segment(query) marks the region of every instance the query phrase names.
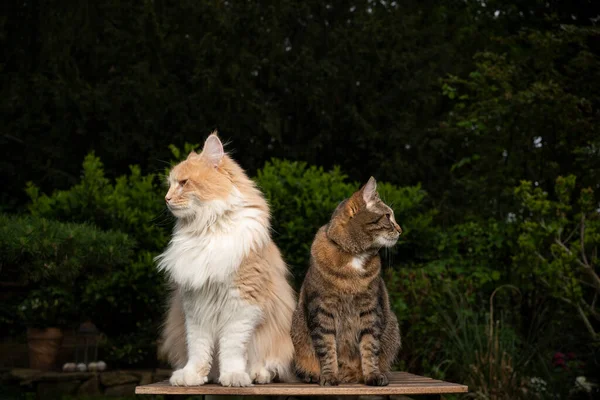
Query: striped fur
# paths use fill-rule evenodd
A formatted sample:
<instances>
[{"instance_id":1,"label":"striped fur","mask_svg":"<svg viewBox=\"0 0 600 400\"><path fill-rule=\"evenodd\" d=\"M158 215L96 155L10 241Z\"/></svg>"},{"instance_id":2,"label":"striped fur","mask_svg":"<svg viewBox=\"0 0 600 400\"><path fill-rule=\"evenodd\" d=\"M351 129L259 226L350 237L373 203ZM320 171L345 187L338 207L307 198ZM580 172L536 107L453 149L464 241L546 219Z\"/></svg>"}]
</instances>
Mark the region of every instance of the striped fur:
<instances>
[{"instance_id":1,"label":"striped fur","mask_svg":"<svg viewBox=\"0 0 600 400\"><path fill-rule=\"evenodd\" d=\"M294 313L292 325L292 338L295 349L295 364L298 377L306 382L318 382L322 385L337 385L342 382L382 386L388 384L388 375L401 344L400 335L397 319L390 309L388 294L380 272L381 266L378 251L381 247L394 245L402 231L394 219L393 211L378 198L375 181L372 177L367 184L350 198L341 203L335 211L329 224L321 228L316 235L311 250L311 263L301 289L298 305Z\"/></svg>"}]
</instances>

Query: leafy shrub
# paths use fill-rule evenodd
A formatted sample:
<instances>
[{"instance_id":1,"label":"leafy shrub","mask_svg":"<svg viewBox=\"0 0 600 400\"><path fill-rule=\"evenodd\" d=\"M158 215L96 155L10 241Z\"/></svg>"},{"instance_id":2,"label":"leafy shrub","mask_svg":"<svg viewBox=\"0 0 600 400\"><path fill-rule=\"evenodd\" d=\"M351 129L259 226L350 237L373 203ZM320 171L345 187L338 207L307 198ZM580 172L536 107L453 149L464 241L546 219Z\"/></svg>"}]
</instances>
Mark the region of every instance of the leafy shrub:
<instances>
[{"instance_id":1,"label":"leafy shrub","mask_svg":"<svg viewBox=\"0 0 600 400\"><path fill-rule=\"evenodd\" d=\"M27 216L23 217L0 215L0 265L4 274L4 279L33 289L11 313L14 318L4 317L2 323L11 324L21 322L31 326L62 326L75 321L84 313L95 308L93 304L86 308L79 307L86 282L107 273L113 268L118 268L130 262L134 243L126 234L115 232L104 232L86 224L63 223L42 218ZM7 303L15 305L14 300Z\"/></svg>"},{"instance_id":2,"label":"leafy shrub","mask_svg":"<svg viewBox=\"0 0 600 400\"><path fill-rule=\"evenodd\" d=\"M103 165L99 158L91 153L84 158L81 181L67 190L58 190L49 195L41 193L36 186L28 183L26 191L32 201L28 208L32 215L56 219L62 221L73 221L91 223L102 228L123 231L136 240L133 260L122 267L113 269L102 277L89 281L82 293L81 307L87 308L97 327L109 336L107 347L110 354L137 354L123 358L124 364L146 360L151 352L152 341L148 341L148 335L141 334L144 330L156 334L160 323L165 295L164 279L155 267L153 259L168 243L172 218L167 212L163 199L164 194L157 174L143 175L139 166L131 166L129 175L118 177L113 181L105 176ZM144 343L140 348L130 349L126 343L131 340L137 344Z\"/></svg>"},{"instance_id":3,"label":"leafy shrub","mask_svg":"<svg viewBox=\"0 0 600 400\"><path fill-rule=\"evenodd\" d=\"M76 300L73 292L61 287L46 285L41 288L32 290L18 307L17 312L18 317L29 327L43 328L50 327L63 327L73 323L79 319L78 310L76 306Z\"/></svg>"},{"instance_id":4,"label":"leafy shrub","mask_svg":"<svg viewBox=\"0 0 600 400\"><path fill-rule=\"evenodd\" d=\"M32 201L28 208L32 215L71 222L92 223L102 229L123 231L136 240L138 249L154 251L162 249L168 241L169 231L163 226L166 219L162 190L155 174L142 175L139 166L130 166L130 175L118 177L113 183L105 176L102 161L91 152L84 158L81 181L67 190L58 190L49 195L41 193L35 185L28 183L26 191Z\"/></svg>"},{"instance_id":5,"label":"leafy shrub","mask_svg":"<svg viewBox=\"0 0 600 400\"><path fill-rule=\"evenodd\" d=\"M36 217L24 217L0 215L0 261L3 270L17 275L23 283L37 283L55 281L67 284L71 283L84 272L88 274L105 270L108 265L123 265L130 260L134 243L127 235L117 232L104 232L86 224L63 223Z\"/></svg>"},{"instance_id":6,"label":"leafy shrub","mask_svg":"<svg viewBox=\"0 0 600 400\"><path fill-rule=\"evenodd\" d=\"M550 199L548 193L526 181L515 189L515 195L520 200L523 211L519 223L518 248L513 257L516 267L522 276L528 278L521 284L531 289L537 285L544 287L546 294L564 303L579 316L582 326L591 338L597 340L600 336L597 324L600 320L600 307L596 301L600 293L600 270L598 266L598 248L600 244L600 216L598 203L591 188L580 189L577 197L574 196L576 181L575 176L557 177L555 188L556 200Z\"/></svg>"},{"instance_id":7,"label":"leafy shrub","mask_svg":"<svg viewBox=\"0 0 600 400\"><path fill-rule=\"evenodd\" d=\"M340 201L349 196L356 188L350 183L346 182L347 177L337 168L327 173L322 169L299 162L291 162L274 159L257 172L256 182L264 193L271 207L273 235L283 254L286 261L296 273L296 277L303 277L308 264L311 243L317 230L328 221L332 213Z\"/></svg>"}]
</instances>

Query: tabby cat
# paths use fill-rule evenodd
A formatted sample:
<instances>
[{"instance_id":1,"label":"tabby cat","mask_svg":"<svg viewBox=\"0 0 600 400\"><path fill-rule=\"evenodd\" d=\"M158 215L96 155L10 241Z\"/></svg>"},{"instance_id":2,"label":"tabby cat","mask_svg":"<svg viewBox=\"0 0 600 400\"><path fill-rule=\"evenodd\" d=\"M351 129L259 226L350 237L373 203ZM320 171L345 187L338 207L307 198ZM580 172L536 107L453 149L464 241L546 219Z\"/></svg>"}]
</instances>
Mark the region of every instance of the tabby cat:
<instances>
[{"instance_id":1,"label":"tabby cat","mask_svg":"<svg viewBox=\"0 0 600 400\"><path fill-rule=\"evenodd\" d=\"M401 345L400 334L397 319L391 310L387 291L380 273L381 267L378 250L383 247L391 247L396 243L402 230L395 220L393 210L380 199L377 193L375 180L372 176L367 184L349 198L340 203L333 214L330 222L318 230L311 249L311 263L302 286L292 323L292 339L295 350L295 363L297 376L306 382L318 382L324 386L332 386L341 383L364 383L375 386L386 386L389 382L388 374Z\"/></svg>"}]
</instances>

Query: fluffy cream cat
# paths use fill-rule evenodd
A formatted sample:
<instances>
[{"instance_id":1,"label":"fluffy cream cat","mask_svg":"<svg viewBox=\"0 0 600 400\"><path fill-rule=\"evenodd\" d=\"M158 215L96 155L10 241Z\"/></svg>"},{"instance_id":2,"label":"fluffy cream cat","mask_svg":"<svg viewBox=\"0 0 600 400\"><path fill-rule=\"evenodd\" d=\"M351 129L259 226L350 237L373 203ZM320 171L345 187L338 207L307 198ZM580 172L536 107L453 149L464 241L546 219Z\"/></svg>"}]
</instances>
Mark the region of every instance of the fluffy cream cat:
<instances>
[{"instance_id":1,"label":"fluffy cream cat","mask_svg":"<svg viewBox=\"0 0 600 400\"><path fill-rule=\"evenodd\" d=\"M165 252L157 257L159 269L166 271L174 286L163 334L163 343L160 350L176 368L170 380L172 385L192 386L216 381L225 386L248 386L253 383L269 383L275 378L284 381L292 379L293 347L290 336L291 321L295 303L294 293L287 279L288 271L278 249L270 237L270 218L268 206L263 196L239 165L226 154L217 135L213 133L208 137L200 154L192 152L187 159L174 167L169 176L170 187L165 198L168 208L177 219L172 238Z\"/></svg>"}]
</instances>

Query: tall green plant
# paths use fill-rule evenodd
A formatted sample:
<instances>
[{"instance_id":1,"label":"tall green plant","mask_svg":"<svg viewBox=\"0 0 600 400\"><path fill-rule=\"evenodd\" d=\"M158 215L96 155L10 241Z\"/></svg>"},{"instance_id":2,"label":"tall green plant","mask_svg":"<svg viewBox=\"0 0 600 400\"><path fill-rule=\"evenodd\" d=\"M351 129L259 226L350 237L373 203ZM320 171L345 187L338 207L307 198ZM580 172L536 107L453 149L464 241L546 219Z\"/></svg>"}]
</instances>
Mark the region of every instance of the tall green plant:
<instances>
[{"instance_id":1,"label":"tall green plant","mask_svg":"<svg viewBox=\"0 0 600 400\"><path fill-rule=\"evenodd\" d=\"M441 309L441 327L443 331L442 361L438 368L446 374L462 381L470 387L467 397L482 400L502 400L536 398L537 393L530 393L529 366L536 355L533 347L523 342L516 332L510 327L502 317L494 316L494 296L500 287L491 294L489 301L489 312L480 307L475 307L462 295L457 295L451 291L445 293L451 304L451 313Z\"/></svg>"},{"instance_id":2,"label":"tall green plant","mask_svg":"<svg viewBox=\"0 0 600 400\"><path fill-rule=\"evenodd\" d=\"M576 189L576 176L558 177L554 189L556 200L549 199L549 194L530 182L524 181L515 190L515 194L521 203L522 211L520 226L521 231L518 239L519 251L514 255L514 260L521 270L532 276L545 287L549 295L567 304L580 318L591 339L598 339L600 335L597 326L600 321L600 306L598 302L600 295L600 271L598 255L598 247L600 243L600 215L597 198L591 188Z\"/></svg>"}]
</instances>

